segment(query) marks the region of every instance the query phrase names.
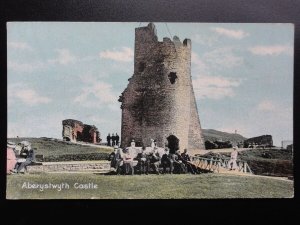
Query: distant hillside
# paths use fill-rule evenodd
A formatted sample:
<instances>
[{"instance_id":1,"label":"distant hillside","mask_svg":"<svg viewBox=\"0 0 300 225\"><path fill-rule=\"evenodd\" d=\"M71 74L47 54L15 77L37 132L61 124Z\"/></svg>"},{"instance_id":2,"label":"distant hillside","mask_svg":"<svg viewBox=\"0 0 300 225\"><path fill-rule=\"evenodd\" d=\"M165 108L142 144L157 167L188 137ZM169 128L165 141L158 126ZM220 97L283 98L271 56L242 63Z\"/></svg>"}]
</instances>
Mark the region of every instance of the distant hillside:
<instances>
[{"instance_id":1,"label":"distant hillside","mask_svg":"<svg viewBox=\"0 0 300 225\"><path fill-rule=\"evenodd\" d=\"M245 141L243 140L248 139L239 134L230 133L218 131L213 129L202 129L204 138L204 141L216 141L220 140L225 141L231 141L235 143Z\"/></svg>"}]
</instances>

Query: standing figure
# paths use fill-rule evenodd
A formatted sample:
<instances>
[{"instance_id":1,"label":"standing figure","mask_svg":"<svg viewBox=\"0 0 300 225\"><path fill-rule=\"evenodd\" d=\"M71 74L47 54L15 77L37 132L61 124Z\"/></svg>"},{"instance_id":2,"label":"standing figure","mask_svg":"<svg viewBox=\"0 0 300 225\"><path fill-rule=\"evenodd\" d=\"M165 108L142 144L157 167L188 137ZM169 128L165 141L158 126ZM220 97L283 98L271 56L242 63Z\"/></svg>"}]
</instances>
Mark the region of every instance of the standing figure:
<instances>
[{"instance_id":1,"label":"standing figure","mask_svg":"<svg viewBox=\"0 0 300 225\"><path fill-rule=\"evenodd\" d=\"M151 147L153 151L155 147L155 144L154 139L151 139Z\"/></svg>"},{"instance_id":2,"label":"standing figure","mask_svg":"<svg viewBox=\"0 0 300 225\"><path fill-rule=\"evenodd\" d=\"M119 146L119 139L120 139L118 134L116 132L115 140L116 138L116 145Z\"/></svg>"},{"instance_id":3,"label":"standing figure","mask_svg":"<svg viewBox=\"0 0 300 225\"><path fill-rule=\"evenodd\" d=\"M238 147L234 146L236 147L233 147L233 151L231 152L231 156L229 161L228 162L228 168L231 170L235 170L237 167L237 162L236 164L238 154L238 150L237 152Z\"/></svg>"},{"instance_id":4,"label":"standing figure","mask_svg":"<svg viewBox=\"0 0 300 225\"><path fill-rule=\"evenodd\" d=\"M132 148L135 148L135 140L133 138L130 145Z\"/></svg>"},{"instance_id":5,"label":"standing figure","mask_svg":"<svg viewBox=\"0 0 300 225\"><path fill-rule=\"evenodd\" d=\"M111 139L110 132L107 137L107 146L111 146Z\"/></svg>"},{"instance_id":6,"label":"standing figure","mask_svg":"<svg viewBox=\"0 0 300 225\"><path fill-rule=\"evenodd\" d=\"M116 146L115 145L116 138L113 132L111 139L112 141L112 146Z\"/></svg>"}]
</instances>

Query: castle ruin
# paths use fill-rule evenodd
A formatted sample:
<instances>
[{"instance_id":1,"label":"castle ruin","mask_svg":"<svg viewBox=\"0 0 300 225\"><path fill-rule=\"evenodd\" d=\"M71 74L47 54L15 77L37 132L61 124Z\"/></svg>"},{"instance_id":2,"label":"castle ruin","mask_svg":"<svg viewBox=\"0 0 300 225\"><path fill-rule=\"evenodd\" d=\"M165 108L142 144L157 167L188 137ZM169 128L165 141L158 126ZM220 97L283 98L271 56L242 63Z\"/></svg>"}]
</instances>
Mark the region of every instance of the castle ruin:
<instances>
[{"instance_id":1,"label":"castle ruin","mask_svg":"<svg viewBox=\"0 0 300 225\"><path fill-rule=\"evenodd\" d=\"M77 142L78 141L87 142L96 144L101 142L100 136L100 132L98 130L94 125L90 125L84 124L80 121L71 119L67 119L62 121L63 129L62 134L64 142L65 141Z\"/></svg>"},{"instance_id":2,"label":"castle ruin","mask_svg":"<svg viewBox=\"0 0 300 225\"><path fill-rule=\"evenodd\" d=\"M179 150L186 148L190 150L196 150L205 149L197 107L191 77L191 40L186 39L182 42L175 35L172 41L170 38L165 37L161 43L158 40L155 27L153 23L149 23L147 27L139 27L135 29L134 75L129 80L129 84L120 97L122 113L121 142L122 147L129 146L132 139L136 141L136 146L149 146L151 138L156 140L159 147L170 146L174 146L174 142L179 144Z\"/></svg>"}]
</instances>

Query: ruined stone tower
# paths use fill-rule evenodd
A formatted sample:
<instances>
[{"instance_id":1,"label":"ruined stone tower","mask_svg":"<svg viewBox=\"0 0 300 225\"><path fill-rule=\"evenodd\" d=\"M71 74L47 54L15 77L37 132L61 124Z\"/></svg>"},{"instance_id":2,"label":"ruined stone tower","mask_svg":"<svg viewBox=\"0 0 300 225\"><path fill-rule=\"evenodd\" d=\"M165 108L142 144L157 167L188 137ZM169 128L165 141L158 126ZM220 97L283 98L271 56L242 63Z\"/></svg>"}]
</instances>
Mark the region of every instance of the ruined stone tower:
<instances>
[{"instance_id":1,"label":"ruined stone tower","mask_svg":"<svg viewBox=\"0 0 300 225\"><path fill-rule=\"evenodd\" d=\"M136 141L136 146L150 146L150 139L156 139L158 147L163 147L171 141L175 139L179 140L179 146L180 150L187 148L191 150L205 149L191 78L191 40L185 39L182 44L178 37L174 36L173 41L166 37L159 43L156 33L156 29L153 23L149 23L146 27L135 28L134 74L129 80L129 84L120 97L122 113L121 144L122 147L129 146L132 139Z\"/></svg>"}]
</instances>

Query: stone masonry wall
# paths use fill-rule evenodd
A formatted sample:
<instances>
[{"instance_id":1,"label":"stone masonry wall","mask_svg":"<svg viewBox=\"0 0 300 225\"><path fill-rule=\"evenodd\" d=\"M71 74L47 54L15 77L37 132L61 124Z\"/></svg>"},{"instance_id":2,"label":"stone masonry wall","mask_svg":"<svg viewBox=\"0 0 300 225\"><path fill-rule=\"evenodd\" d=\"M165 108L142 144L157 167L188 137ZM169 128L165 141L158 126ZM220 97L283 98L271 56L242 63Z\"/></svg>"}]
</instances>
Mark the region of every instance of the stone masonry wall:
<instances>
[{"instance_id":1,"label":"stone masonry wall","mask_svg":"<svg viewBox=\"0 0 300 225\"><path fill-rule=\"evenodd\" d=\"M79 161L76 161L72 162L60 162L52 163L54 162L49 163L45 162L41 165L31 165L27 166L27 172L32 173L37 173L44 172L48 173L53 172L101 172L105 173L110 171L110 161L83 161L77 162Z\"/></svg>"},{"instance_id":2,"label":"stone masonry wall","mask_svg":"<svg viewBox=\"0 0 300 225\"><path fill-rule=\"evenodd\" d=\"M173 41L166 37L160 43L156 35L156 30L154 25L151 23L146 27L135 28L135 51L134 72L133 76L129 79L129 84L120 97L122 113L122 135L121 146L123 147L128 146L133 138L138 146L150 146L150 138L157 139L158 146L162 147L166 144L168 136L175 135L179 140L180 149L189 148L192 150L200 149L204 149L201 128L192 87L191 74L191 40L185 39L182 44L178 37L174 36Z\"/></svg>"}]
</instances>

